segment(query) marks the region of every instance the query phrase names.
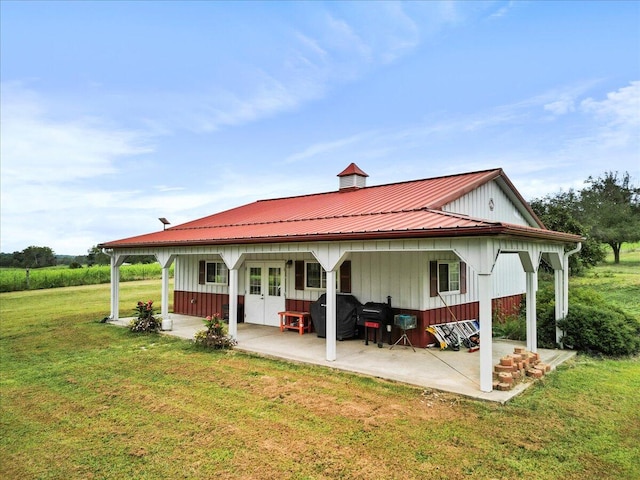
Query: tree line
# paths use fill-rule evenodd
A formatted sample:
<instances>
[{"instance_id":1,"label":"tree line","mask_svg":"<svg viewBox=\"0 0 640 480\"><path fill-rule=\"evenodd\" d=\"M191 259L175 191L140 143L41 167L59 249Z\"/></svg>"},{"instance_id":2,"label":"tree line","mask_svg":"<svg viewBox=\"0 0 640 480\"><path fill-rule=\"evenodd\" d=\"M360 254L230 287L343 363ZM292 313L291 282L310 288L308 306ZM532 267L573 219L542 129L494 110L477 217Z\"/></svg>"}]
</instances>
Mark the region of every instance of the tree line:
<instances>
[{"instance_id":1,"label":"tree line","mask_svg":"<svg viewBox=\"0 0 640 480\"><path fill-rule=\"evenodd\" d=\"M95 245L88 250L86 255L75 256L65 255L56 255L50 247L30 246L21 251L16 251L12 253L0 253L0 267L7 267L31 269L61 265L67 265L71 268L82 268L83 266L106 265L110 264L110 257ZM141 263L146 264L158 261L153 255L147 255L145 256L131 256L128 260L132 263Z\"/></svg>"},{"instance_id":2,"label":"tree line","mask_svg":"<svg viewBox=\"0 0 640 480\"><path fill-rule=\"evenodd\" d=\"M633 186L628 171L619 177L618 172L607 171L599 178L588 177L584 182L585 187L579 190L572 189L530 201L531 207L548 229L584 236L581 253L570 257L570 265L574 272L582 268L593 266L604 260L606 253L604 246L609 245L613 251L615 264L620 262L620 251L623 244L640 241L640 188Z\"/></svg>"}]
</instances>

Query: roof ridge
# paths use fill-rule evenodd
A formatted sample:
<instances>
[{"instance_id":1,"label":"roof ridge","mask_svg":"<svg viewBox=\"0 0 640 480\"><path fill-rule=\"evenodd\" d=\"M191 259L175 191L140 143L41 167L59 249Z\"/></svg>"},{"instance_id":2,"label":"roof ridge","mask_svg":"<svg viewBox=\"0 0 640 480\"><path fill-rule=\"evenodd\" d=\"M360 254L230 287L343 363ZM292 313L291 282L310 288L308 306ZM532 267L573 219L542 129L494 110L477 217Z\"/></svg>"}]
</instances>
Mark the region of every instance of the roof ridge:
<instances>
[{"instance_id":1,"label":"roof ridge","mask_svg":"<svg viewBox=\"0 0 640 480\"><path fill-rule=\"evenodd\" d=\"M433 177L419 178L420 179L407 180L363 187L356 189L351 189L335 190L305 194L283 197L278 197L267 199L260 199L255 201L254 203L263 203L275 201L309 197L326 195L343 194L351 192L360 192L373 189L391 186L422 182L456 177L475 175L483 173L487 174L492 173L499 175L503 172L502 168L492 168L490 169L482 170L471 172L464 172L447 175L441 175Z\"/></svg>"}]
</instances>

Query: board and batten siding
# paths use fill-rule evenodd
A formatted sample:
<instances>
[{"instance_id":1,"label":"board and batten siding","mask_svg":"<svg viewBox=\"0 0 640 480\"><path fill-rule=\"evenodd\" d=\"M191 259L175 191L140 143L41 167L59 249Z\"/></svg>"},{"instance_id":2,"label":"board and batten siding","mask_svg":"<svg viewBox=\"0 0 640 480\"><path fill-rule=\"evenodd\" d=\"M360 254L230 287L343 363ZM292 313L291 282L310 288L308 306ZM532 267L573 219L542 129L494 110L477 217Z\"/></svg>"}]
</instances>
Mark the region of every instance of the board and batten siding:
<instances>
[{"instance_id":1,"label":"board and batten siding","mask_svg":"<svg viewBox=\"0 0 640 480\"><path fill-rule=\"evenodd\" d=\"M411 310L427 310L444 307L443 301L437 296L431 298L429 288L429 261L460 260L455 254L449 251L435 252L407 251L409 252L354 252L348 257L351 264L351 294L363 303L370 302L386 302L388 295L392 297L392 305L396 308ZM223 261L219 256L179 256L176 260L175 291L215 294L228 294L229 289L227 285L199 284L199 264L200 260L213 261ZM517 254L500 254L492 275L494 298L516 295L526 292L525 276ZM313 289L295 290L295 262L299 260L313 262L317 260L309 253L290 253L282 258L257 254L248 255L246 261L265 261L276 260L285 262L291 259L291 264L285 267L284 295L286 299L305 305L315 301L325 292L321 289ZM442 297L448 306L478 301L477 278L473 270L467 265L467 291L463 294L446 294ZM245 269L243 264L238 273L239 295L246 295Z\"/></svg>"},{"instance_id":2,"label":"board and batten siding","mask_svg":"<svg viewBox=\"0 0 640 480\"><path fill-rule=\"evenodd\" d=\"M442 211L467 215L475 218L479 218L494 221L506 222L519 225L528 226L534 226L527 223L516 206L494 180L486 184L479 187L458 199L444 206ZM489 208L492 201L493 209Z\"/></svg>"},{"instance_id":3,"label":"board and batten siding","mask_svg":"<svg viewBox=\"0 0 640 480\"><path fill-rule=\"evenodd\" d=\"M228 285L199 284L199 262L204 260L210 262L224 262L219 255L204 255L200 256L196 255L190 256L178 256L176 260L174 285L175 290L193 292L217 294L228 294L229 289ZM243 286L240 293L244 294L244 269L239 269L239 284Z\"/></svg>"}]
</instances>

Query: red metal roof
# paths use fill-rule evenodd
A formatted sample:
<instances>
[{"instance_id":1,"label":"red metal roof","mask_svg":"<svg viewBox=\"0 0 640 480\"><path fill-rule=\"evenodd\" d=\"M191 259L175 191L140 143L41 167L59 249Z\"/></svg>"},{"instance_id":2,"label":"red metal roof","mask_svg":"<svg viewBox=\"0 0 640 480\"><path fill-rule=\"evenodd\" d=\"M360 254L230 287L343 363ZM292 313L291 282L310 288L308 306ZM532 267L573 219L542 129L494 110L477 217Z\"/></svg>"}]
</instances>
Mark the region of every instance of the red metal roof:
<instances>
[{"instance_id":1,"label":"red metal roof","mask_svg":"<svg viewBox=\"0 0 640 480\"><path fill-rule=\"evenodd\" d=\"M338 240L411 237L424 237L507 234L561 241L579 241L579 237L548 230L487 221L440 211L442 206L464 195L481 185L498 177L511 186L501 169L485 171L325 193L258 201L157 232L105 243L103 248L123 248L127 247L248 243L268 243L288 241ZM527 206L534 220L536 215Z\"/></svg>"}]
</instances>

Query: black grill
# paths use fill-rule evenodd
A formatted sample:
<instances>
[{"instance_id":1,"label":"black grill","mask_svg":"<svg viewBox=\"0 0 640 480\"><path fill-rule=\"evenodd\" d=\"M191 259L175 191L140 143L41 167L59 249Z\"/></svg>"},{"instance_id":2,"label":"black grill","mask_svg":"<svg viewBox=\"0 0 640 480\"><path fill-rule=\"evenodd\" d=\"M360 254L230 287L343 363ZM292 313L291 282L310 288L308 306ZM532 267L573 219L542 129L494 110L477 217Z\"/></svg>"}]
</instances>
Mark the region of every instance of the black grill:
<instances>
[{"instance_id":1,"label":"black grill","mask_svg":"<svg viewBox=\"0 0 640 480\"><path fill-rule=\"evenodd\" d=\"M336 338L341 341L347 339L357 336L356 319L357 321L357 312L361 304L353 295L336 294ZM318 300L311 304L310 311L313 324L318 337L326 338L326 294L322 294Z\"/></svg>"},{"instance_id":2,"label":"black grill","mask_svg":"<svg viewBox=\"0 0 640 480\"><path fill-rule=\"evenodd\" d=\"M380 340L377 346L382 347L382 340L384 336L384 332L387 332L387 325L393 325L393 315L389 297L388 303L384 303L368 302L358 308L358 316L357 325L365 327L365 344L368 344L368 333L369 328L373 328L376 333L376 338L378 330L380 333Z\"/></svg>"}]
</instances>

